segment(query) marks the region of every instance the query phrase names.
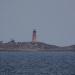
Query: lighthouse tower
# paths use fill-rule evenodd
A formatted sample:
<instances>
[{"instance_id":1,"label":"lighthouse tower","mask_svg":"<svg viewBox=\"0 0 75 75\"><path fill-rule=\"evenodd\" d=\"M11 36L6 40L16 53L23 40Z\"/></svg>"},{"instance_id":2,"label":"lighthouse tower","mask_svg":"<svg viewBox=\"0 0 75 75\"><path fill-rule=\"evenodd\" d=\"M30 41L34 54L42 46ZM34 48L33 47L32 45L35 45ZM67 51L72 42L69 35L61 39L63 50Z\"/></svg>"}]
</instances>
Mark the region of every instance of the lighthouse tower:
<instances>
[{"instance_id":1,"label":"lighthouse tower","mask_svg":"<svg viewBox=\"0 0 75 75\"><path fill-rule=\"evenodd\" d=\"M36 43L37 42L36 39L36 30L34 28L32 35L32 43Z\"/></svg>"}]
</instances>

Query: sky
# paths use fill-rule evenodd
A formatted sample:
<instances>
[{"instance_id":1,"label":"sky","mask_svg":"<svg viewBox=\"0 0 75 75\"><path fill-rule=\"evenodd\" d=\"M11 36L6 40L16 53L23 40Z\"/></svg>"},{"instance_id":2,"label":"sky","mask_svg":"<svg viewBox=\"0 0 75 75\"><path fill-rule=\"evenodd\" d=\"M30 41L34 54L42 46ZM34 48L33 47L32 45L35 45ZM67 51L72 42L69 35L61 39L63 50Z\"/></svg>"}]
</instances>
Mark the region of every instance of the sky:
<instances>
[{"instance_id":1,"label":"sky","mask_svg":"<svg viewBox=\"0 0 75 75\"><path fill-rule=\"evenodd\" d=\"M0 40L5 41L3 42L7 42L11 40L9 39L13 39L17 42L18 41L27 42L32 41L32 33L33 29L36 29L37 33L37 41L40 42L44 42L50 44L61 46L66 46L75 44L75 0L0 0Z\"/></svg>"}]
</instances>

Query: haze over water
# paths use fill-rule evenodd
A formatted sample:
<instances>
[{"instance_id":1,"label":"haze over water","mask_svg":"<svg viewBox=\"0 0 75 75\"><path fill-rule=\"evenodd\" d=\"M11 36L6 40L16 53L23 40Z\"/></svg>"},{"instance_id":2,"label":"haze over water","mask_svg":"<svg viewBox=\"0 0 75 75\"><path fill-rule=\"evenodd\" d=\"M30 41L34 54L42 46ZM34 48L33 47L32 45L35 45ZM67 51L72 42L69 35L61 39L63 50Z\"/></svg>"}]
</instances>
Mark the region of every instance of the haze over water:
<instances>
[{"instance_id":1,"label":"haze over water","mask_svg":"<svg viewBox=\"0 0 75 75\"><path fill-rule=\"evenodd\" d=\"M31 42L32 40L32 33L33 29L36 29L37 33L37 42L44 42L53 45L61 46L72 45L74 44L75 46L75 0L0 0L0 40L7 42L11 40L9 39L13 39L17 42ZM0 75L75 75L75 52L69 52L63 51L65 52L0 52Z\"/></svg>"},{"instance_id":2,"label":"haze over water","mask_svg":"<svg viewBox=\"0 0 75 75\"><path fill-rule=\"evenodd\" d=\"M50 44L54 44L59 46L59 45L61 46L66 45L70 45L75 44L75 0L0 0L0 40L3 40L4 42L8 42L9 40L13 38L14 39L17 41L31 41L32 37L32 33L33 29L36 29L37 31L37 40L40 41L45 42Z\"/></svg>"}]
</instances>

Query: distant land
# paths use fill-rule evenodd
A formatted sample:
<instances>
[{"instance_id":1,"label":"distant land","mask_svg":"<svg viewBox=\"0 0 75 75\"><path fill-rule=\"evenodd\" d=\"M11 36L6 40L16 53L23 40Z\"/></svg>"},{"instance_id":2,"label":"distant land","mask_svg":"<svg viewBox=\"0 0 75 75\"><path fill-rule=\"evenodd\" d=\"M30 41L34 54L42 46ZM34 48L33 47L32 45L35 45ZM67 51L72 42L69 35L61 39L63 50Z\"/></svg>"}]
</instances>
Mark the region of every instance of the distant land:
<instances>
[{"instance_id":1,"label":"distant land","mask_svg":"<svg viewBox=\"0 0 75 75\"><path fill-rule=\"evenodd\" d=\"M12 52L17 51L75 51L75 45L68 46L62 47L54 45L50 45L42 42L15 42L13 39L12 41L5 43L0 42L0 51L14 51Z\"/></svg>"},{"instance_id":2,"label":"distant land","mask_svg":"<svg viewBox=\"0 0 75 75\"><path fill-rule=\"evenodd\" d=\"M61 47L54 45L50 45L42 42L38 42L36 38L37 38L36 32L37 33L35 29L34 28L32 35L32 41L30 42L15 42L15 40L12 40L6 43L3 43L3 41L0 41L0 51L75 51L75 45L68 46L62 47Z\"/></svg>"}]
</instances>

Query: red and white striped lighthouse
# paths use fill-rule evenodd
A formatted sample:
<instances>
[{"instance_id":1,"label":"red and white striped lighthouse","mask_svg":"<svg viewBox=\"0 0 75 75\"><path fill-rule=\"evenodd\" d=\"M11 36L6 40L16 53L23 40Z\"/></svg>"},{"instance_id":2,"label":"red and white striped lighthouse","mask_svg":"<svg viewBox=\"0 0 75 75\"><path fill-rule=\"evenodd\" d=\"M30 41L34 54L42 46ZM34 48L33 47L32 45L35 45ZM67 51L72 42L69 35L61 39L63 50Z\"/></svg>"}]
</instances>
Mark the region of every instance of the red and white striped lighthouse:
<instances>
[{"instance_id":1,"label":"red and white striped lighthouse","mask_svg":"<svg viewBox=\"0 0 75 75\"><path fill-rule=\"evenodd\" d=\"M36 30L34 28L32 35L32 41L33 43L37 42L36 39Z\"/></svg>"}]
</instances>

